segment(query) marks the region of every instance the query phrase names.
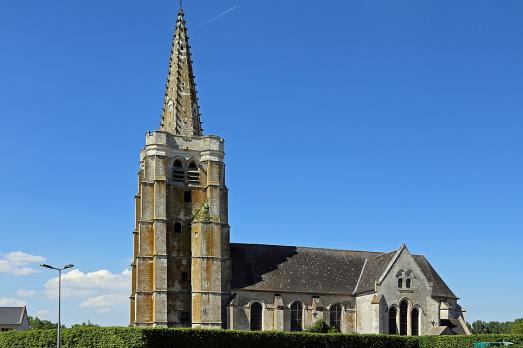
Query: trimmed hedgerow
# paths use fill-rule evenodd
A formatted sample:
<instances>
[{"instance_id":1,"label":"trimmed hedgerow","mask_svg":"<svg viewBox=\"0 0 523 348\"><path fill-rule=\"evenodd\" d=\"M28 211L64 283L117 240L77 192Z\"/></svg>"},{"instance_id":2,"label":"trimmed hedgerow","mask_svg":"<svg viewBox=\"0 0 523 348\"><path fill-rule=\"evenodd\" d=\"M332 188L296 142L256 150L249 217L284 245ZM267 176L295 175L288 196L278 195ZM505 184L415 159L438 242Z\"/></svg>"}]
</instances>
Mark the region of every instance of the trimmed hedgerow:
<instances>
[{"instance_id":1,"label":"trimmed hedgerow","mask_svg":"<svg viewBox=\"0 0 523 348\"><path fill-rule=\"evenodd\" d=\"M285 348L305 347L344 348L418 348L418 341L414 338L383 335L365 335L321 334L302 332L298 333L288 332L262 332L240 331L208 330L197 330L183 329L175 330L144 330L145 336L153 335L147 339L149 347L183 347L198 348L202 347L223 348L239 347L254 348L280 347ZM169 345L165 342L175 342Z\"/></svg>"},{"instance_id":2,"label":"trimmed hedgerow","mask_svg":"<svg viewBox=\"0 0 523 348\"><path fill-rule=\"evenodd\" d=\"M100 328L92 327L83 327L79 328L65 329L61 330L61 343L63 348L76 347L146 347L145 337L141 331L133 328L115 327ZM34 348L39 348L56 347L56 330L52 329L44 330L10 331L0 334L0 348L25 348L29 347Z\"/></svg>"},{"instance_id":3,"label":"trimmed hedgerow","mask_svg":"<svg viewBox=\"0 0 523 348\"><path fill-rule=\"evenodd\" d=\"M419 344L419 348L450 348L473 347L473 343L478 342L498 342L507 341L518 345L509 347L523 347L523 335L512 335L490 334L480 334L482 335L458 336L424 336L418 338Z\"/></svg>"},{"instance_id":4,"label":"trimmed hedgerow","mask_svg":"<svg viewBox=\"0 0 523 348\"><path fill-rule=\"evenodd\" d=\"M217 348L232 348L236 347L249 348L292 348L306 348L310 347L329 348L447 348L471 348L473 343L479 341L499 341L506 340L514 343L523 344L523 335L493 335L413 337L382 335L369 335L321 334L303 332L299 333L283 332L261 332L214 330L129 328L121 327L80 327L62 330L62 348L84 347L135 348L204 348L208 347ZM56 345L56 330L29 330L27 331L12 331L0 333L0 348L50 348Z\"/></svg>"},{"instance_id":5,"label":"trimmed hedgerow","mask_svg":"<svg viewBox=\"0 0 523 348\"><path fill-rule=\"evenodd\" d=\"M218 348L231 348L235 347L256 348L299 347L338 348L417 348L418 344L415 338L381 335L358 335L268 332L231 331L219 330L166 329L121 328L83 328L66 329L62 331L62 348L80 347L151 348L171 347L176 348L203 348L207 347ZM56 343L56 330L30 330L26 331L11 331L0 334L0 348L24 348L28 347L41 348L54 347Z\"/></svg>"}]
</instances>

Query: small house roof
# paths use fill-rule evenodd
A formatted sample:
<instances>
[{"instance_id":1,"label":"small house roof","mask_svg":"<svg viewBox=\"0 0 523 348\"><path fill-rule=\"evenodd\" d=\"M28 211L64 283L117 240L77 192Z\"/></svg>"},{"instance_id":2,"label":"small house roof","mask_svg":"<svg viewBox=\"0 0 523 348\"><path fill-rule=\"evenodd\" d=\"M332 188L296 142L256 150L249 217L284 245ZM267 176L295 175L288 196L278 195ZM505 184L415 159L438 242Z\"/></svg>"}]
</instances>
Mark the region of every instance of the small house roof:
<instances>
[{"instance_id":1,"label":"small house roof","mask_svg":"<svg viewBox=\"0 0 523 348\"><path fill-rule=\"evenodd\" d=\"M24 307L0 307L0 325L18 325L22 324L26 308Z\"/></svg>"}]
</instances>

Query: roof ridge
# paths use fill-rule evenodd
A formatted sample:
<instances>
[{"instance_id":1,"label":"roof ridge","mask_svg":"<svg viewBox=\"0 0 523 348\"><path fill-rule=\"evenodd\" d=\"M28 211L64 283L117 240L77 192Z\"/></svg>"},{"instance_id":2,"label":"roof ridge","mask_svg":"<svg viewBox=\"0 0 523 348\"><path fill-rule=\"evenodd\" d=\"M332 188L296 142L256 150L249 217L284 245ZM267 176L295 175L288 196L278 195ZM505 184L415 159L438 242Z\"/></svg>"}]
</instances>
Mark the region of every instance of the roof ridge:
<instances>
[{"instance_id":1,"label":"roof ridge","mask_svg":"<svg viewBox=\"0 0 523 348\"><path fill-rule=\"evenodd\" d=\"M369 260L374 258L383 256L395 253L398 250L395 250L391 251L387 253L381 253L383 254L373 256L369 258L366 259Z\"/></svg>"},{"instance_id":2,"label":"roof ridge","mask_svg":"<svg viewBox=\"0 0 523 348\"><path fill-rule=\"evenodd\" d=\"M242 245L261 246L283 247L304 249L321 250L342 251L349 252L374 253L380 254L378 255L372 256L374 257L386 254L388 254L380 251L359 250L347 249L326 248L312 247L305 246L285 245L268 244L252 243L235 243L231 242L230 244Z\"/></svg>"}]
</instances>

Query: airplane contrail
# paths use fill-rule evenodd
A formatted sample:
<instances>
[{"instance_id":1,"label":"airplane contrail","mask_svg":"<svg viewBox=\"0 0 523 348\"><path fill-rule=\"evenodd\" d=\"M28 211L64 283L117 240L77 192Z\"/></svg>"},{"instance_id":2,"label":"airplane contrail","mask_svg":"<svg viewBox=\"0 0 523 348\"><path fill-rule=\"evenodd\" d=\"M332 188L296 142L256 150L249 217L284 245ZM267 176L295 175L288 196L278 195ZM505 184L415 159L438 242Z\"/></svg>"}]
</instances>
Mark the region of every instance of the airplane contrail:
<instances>
[{"instance_id":1,"label":"airplane contrail","mask_svg":"<svg viewBox=\"0 0 523 348\"><path fill-rule=\"evenodd\" d=\"M194 28L194 30L195 30L208 24L231 12L237 8L238 6L239 5L235 5L227 10L222 12L215 16L205 21L199 25Z\"/></svg>"}]
</instances>

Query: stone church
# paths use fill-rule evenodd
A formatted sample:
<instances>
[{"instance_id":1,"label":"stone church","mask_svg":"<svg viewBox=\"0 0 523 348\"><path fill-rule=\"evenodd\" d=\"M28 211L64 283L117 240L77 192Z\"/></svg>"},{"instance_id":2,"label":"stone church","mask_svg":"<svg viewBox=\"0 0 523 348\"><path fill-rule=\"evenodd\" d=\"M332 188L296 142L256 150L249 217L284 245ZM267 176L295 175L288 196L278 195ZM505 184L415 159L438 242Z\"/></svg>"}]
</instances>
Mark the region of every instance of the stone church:
<instances>
[{"instance_id":1,"label":"stone church","mask_svg":"<svg viewBox=\"0 0 523 348\"><path fill-rule=\"evenodd\" d=\"M469 334L465 321L464 310L458 303L458 299L424 256L412 254L404 244L397 250L384 252L324 249L304 247L231 243L228 219L228 192L225 179L224 140L216 135L204 135L201 124L184 13L181 9L178 14L169 65L160 129L146 134L145 147L141 150L138 177L138 191L135 197L135 228L133 233L134 247L130 304L130 325L135 326L152 326L297 331L306 329L320 318L344 333L385 333L407 335L449 334Z\"/></svg>"}]
</instances>

